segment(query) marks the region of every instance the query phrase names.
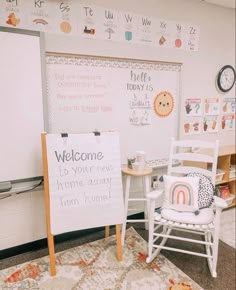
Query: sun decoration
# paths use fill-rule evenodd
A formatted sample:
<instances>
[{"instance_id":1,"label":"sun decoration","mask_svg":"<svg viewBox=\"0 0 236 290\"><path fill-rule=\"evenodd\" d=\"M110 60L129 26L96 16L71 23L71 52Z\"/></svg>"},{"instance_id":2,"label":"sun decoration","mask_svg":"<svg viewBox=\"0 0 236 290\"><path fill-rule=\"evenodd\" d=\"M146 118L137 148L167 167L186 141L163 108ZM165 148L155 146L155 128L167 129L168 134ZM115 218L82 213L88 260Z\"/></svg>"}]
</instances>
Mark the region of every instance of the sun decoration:
<instances>
[{"instance_id":1,"label":"sun decoration","mask_svg":"<svg viewBox=\"0 0 236 290\"><path fill-rule=\"evenodd\" d=\"M155 98L154 103L154 109L157 115L161 117L166 117L170 115L173 110L174 106L174 99L170 92L165 91L161 91Z\"/></svg>"}]
</instances>

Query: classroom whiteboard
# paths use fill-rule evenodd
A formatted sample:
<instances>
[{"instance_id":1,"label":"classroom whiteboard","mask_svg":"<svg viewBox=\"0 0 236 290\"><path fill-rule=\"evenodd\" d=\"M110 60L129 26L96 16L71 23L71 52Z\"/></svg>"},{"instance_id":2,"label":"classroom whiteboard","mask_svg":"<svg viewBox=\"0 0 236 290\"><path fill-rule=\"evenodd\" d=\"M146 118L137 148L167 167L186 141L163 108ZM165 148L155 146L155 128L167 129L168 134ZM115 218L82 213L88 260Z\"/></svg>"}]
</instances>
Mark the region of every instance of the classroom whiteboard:
<instances>
[{"instance_id":1,"label":"classroom whiteboard","mask_svg":"<svg viewBox=\"0 0 236 290\"><path fill-rule=\"evenodd\" d=\"M0 123L1 139L0 162L0 181L8 181L32 178L43 175L42 168L41 143L40 134L44 129L42 95L41 66L40 41L39 33L29 34L15 33L10 31L0 31L0 97L1 101L0 110Z\"/></svg>"},{"instance_id":2,"label":"classroom whiteboard","mask_svg":"<svg viewBox=\"0 0 236 290\"><path fill-rule=\"evenodd\" d=\"M63 132L74 133L90 132L97 130L102 132L112 130L120 132L121 159L123 164L128 156L133 156L138 149L146 151L148 160L168 157L170 137L177 137L178 127L178 107L180 95L180 81L181 63L166 63L150 61L99 57L78 55L63 55L47 53L46 58L48 113L48 127L50 133L59 133Z\"/></svg>"},{"instance_id":3,"label":"classroom whiteboard","mask_svg":"<svg viewBox=\"0 0 236 290\"><path fill-rule=\"evenodd\" d=\"M115 133L103 133L99 136L95 136L93 133L87 134L73 134L63 137L59 134L46 134L46 145L48 170L50 210L51 233L54 235L77 230L117 224L122 224L124 217L124 209L121 170L119 134Z\"/></svg>"}]
</instances>

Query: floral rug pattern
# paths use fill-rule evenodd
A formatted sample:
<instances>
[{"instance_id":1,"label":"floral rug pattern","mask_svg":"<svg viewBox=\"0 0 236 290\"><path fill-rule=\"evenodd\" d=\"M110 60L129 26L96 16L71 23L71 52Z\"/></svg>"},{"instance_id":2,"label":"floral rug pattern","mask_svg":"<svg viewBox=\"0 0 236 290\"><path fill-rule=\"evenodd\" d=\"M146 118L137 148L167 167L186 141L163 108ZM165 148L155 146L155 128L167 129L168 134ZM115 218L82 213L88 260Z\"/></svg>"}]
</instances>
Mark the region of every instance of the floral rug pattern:
<instances>
[{"instance_id":1,"label":"floral rug pattern","mask_svg":"<svg viewBox=\"0 0 236 290\"><path fill-rule=\"evenodd\" d=\"M78 290L82 289L87 290L201 290L203 289L168 260L164 256L160 255L149 264L146 263L146 259L147 243L133 228L129 228L126 232L126 242L123 248L123 259L119 262L116 257L116 238L113 236L57 253L56 256L56 267L57 273L55 277L50 276L50 271L49 256L45 257L22 264L0 271L0 290L23 290L27 289L36 290Z\"/></svg>"}]
</instances>

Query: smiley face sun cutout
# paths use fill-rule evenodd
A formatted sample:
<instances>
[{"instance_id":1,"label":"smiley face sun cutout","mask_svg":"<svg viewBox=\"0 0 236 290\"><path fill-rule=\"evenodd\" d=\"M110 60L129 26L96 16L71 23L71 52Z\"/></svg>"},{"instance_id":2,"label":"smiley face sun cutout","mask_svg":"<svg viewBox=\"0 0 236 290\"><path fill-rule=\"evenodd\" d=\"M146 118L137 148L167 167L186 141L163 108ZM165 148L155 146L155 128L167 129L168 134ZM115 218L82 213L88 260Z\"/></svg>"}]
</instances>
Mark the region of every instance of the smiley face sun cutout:
<instances>
[{"instance_id":1,"label":"smiley face sun cutout","mask_svg":"<svg viewBox=\"0 0 236 290\"><path fill-rule=\"evenodd\" d=\"M165 91L161 91L155 98L154 103L154 109L157 115L161 117L166 117L170 115L173 110L174 106L174 99L170 92Z\"/></svg>"}]
</instances>

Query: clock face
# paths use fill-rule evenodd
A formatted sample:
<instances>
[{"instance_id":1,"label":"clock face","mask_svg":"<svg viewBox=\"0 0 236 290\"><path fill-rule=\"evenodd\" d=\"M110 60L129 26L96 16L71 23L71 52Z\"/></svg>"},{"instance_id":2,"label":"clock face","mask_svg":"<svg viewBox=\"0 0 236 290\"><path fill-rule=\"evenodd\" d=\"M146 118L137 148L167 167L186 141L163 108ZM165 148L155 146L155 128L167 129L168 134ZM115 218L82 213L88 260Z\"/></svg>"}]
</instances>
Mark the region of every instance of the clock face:
<instances>
[{"instance_id":1,"label":"clock face","mask_svg":"<svg viewBox=\"0 0 236 290\"><path fill-rule=\"evenodd\" d=\"M228 92L233 86L234 85L236 76L235 75L235 71L233 67L229 65L225 65L220 71L217 78L217 82L219 89L223 92Z\"/></svg>"}]
</instances>

